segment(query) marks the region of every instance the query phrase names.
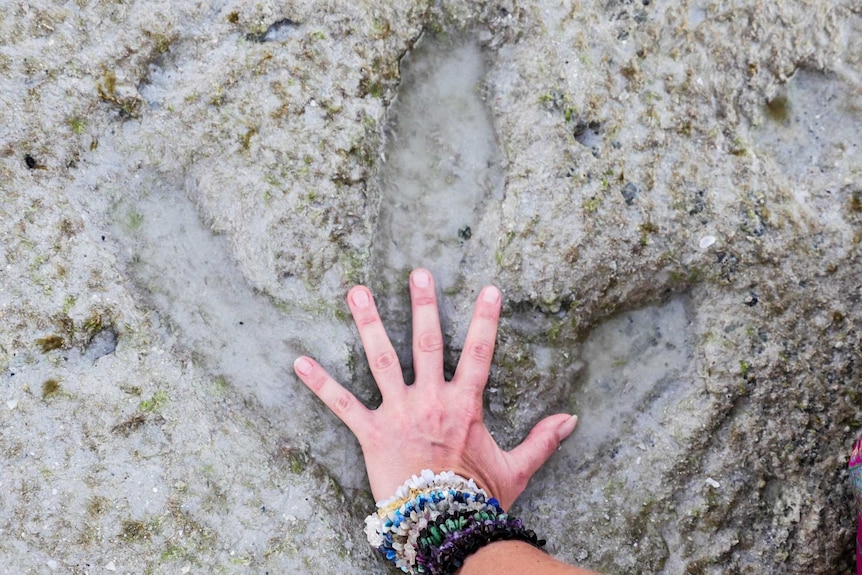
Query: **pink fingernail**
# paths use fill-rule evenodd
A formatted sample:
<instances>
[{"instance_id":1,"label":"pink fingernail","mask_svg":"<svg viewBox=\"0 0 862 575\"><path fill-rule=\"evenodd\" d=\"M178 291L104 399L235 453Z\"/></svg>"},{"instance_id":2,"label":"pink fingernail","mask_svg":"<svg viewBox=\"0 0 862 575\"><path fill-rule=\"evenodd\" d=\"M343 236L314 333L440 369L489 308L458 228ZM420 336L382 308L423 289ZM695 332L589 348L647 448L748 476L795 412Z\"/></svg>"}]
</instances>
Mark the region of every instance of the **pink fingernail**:
<instances>
[{"instance_id":1,"label":"pink fingernail","mask_svg":"<svg viewBox=\"0 0 862 575\"><path fill-rule=\"evenodd\" d=\"M570 435L574 430L578 420L578 418L576 415L572 415L569 419L565 420L557 429L557 434L558 438L561 442Z\"/></svg>"},{"instance_id":2,"label":"pink fingernail","mask_svg":"<svg viewBox=\"0 0 862 575\"><path fill-rule=\"evenodd\" d=\"M422 270L415 270L412 275L413 285L419 288L424 288L429 286L430 282L430 275L426 271Z\"/></svg>"},{"instance_id":3,"label":"pink fingernail","mask_svg":"<svg viewBox=\"0 0 862 575\"><path fill-rule=\"evenodd\" d=\"M353 303L356 308L361 309L366 308L370 302L370 299L367 292L361 289L354 291L351 297Z\"/></svg>"},{"instance_id":4,"label":"pink fingernail","mask_svg":"<svg viewBox=\"0 0 862 575\"><path fill-rule=\"evenodd\" d=\"M313 364L307 359L303 357L300 357L295 360L294 365L296 371L302 375L306 375L310 374L313 368Z\"/></svg>"},{"instance_id":5,"label":"pink fingernail","mask_svg":"<svg viewBox=\"0 0 862 575\"><path fill-rule=\"evenodd\" d=\"M483 301L490 304L497 304L500 300L501 293L499 289L493 286L489 286L484 289L482 296Z\"/></svg>"}]
</instances>

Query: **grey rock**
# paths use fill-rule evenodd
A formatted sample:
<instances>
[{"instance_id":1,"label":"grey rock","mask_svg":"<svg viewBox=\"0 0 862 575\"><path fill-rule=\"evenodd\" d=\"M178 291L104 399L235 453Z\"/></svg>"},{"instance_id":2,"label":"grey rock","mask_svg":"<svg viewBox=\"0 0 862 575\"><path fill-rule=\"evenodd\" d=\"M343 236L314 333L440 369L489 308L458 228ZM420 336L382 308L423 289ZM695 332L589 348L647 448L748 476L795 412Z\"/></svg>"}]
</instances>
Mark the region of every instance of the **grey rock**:
<instances>
[{"instance_id":1,"label":"grey rock","mask_svg":"<svg viewBox=\"0 0 862 575\"><path fill-rule=\"evenodd\" d=\"M342 298L351 284L364 281L374 288L404 364L410 364L405 273L424 264L439 278L448 370L455 367L475 294L489 281L503 288L505 306L487 399L487 422L502 445L512 447L548 412L578 412L581 426L535 478L514 509L547 538L554 554L604 573L836 573L852 569L854 521L846 471L846 455L862 424L860 380L862 173L862 13L852 0L823 3L586 1L581 3L367 2L152 3L133 0L121 3L26 3L0 10L0 321L0 467L0 572L83 572L111 564L122 572L365 572L386 570L363 541L362 518L372 505L359 449L349 432L290 373L293 356L310 352L370 405L379 400Z\"/></svg>"}]
</instances>

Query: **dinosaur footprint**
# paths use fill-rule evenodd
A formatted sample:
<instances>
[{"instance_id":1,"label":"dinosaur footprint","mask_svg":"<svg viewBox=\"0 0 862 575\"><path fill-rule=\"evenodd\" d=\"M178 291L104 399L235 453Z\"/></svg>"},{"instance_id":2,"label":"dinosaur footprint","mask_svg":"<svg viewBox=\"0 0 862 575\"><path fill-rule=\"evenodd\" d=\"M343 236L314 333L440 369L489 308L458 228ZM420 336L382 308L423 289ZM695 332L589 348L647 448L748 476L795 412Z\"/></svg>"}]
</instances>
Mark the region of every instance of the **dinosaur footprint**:
<instances>
[{"instance_id":1,"label":"dinosaur footprint","mask_svg":"<svg viewBox=\"0 0 862 575\"><path fill-rule=\"evenodd\" d=\"M485 55L477 42L466 37L435 37L428 34L402 62L402 81L396 101L390 110L385 163L379 175L383 194L372 255L372 284L385 322L392 327L390 334L409 379L411 360L409 329L410 304L406 287L409 273L414 267L426 267L434 274L438 288L445 296L442 309L444 331L465 312L454 313L448 300L467 301L472 297L464 293L467 286L479 286L490 280L493 248L484 238L496 238L496 230L482 228L486 212L499 209L503 183L502 157L497 147L495 131L483 97Z\"/></svg>"}]
</instances>

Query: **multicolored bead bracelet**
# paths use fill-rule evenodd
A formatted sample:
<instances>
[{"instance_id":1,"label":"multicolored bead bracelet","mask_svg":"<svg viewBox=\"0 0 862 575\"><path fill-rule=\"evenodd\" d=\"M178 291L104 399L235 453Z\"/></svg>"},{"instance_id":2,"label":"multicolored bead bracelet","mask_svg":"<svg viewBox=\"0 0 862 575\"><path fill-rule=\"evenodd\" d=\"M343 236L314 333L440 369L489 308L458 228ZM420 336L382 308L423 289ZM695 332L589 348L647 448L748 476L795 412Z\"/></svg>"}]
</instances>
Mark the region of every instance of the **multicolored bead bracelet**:
<instances>
[{"instance_id":1,"label":"multicolored bead bracelet","mask_svg":"<svg viewBox=\"0 0 862 575\"><path fill-rule=\"evenodd\" d=\"M539 540L533 531L525 529L521 521L505 514L496 499L490 497L471 479L467 479L450 472L435 474L429 470L423 470L420 476L414 476L402 485L392 498L377 503L378 511L365 518L368 541L404 572L436 575L456 573L467 556L486 544L500 540L521 540L540 548L545 544L544 540Z\"/></svg>"}]
</instances>

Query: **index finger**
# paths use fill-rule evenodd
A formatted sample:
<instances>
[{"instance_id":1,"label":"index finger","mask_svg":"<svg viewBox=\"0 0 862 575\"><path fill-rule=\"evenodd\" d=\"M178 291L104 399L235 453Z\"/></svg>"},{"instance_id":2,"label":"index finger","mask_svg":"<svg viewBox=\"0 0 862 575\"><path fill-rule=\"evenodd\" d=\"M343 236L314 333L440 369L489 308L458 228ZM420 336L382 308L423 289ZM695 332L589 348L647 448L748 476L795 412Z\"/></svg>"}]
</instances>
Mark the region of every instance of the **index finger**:
<instances>
[{"instance_id":1,"label":"index finger","mask_svg":"<svg viewBox=\"0 0 862 575\"><path fill-rule=\"evenodd\" d=\"M362 341L372 374L384 399L402 394L406 389L399 359L387 335L376 307L370 290L364 286L355 286L349 291L347 300Z\"/></svg>"},{"instance_id":2,"label":"index finger","mask_svg":"<svg viewBox=\"0 0 862 575\"><path fill-rule=\"evenodd\" d=\"M493 286L486 286L480 294L474 309L461 357L459 361L453 381L459 384L464 384L477 392L480 396L487 381L493 356L501 305L501 293L499 289Z\"/></svg>"}]
</instances>

